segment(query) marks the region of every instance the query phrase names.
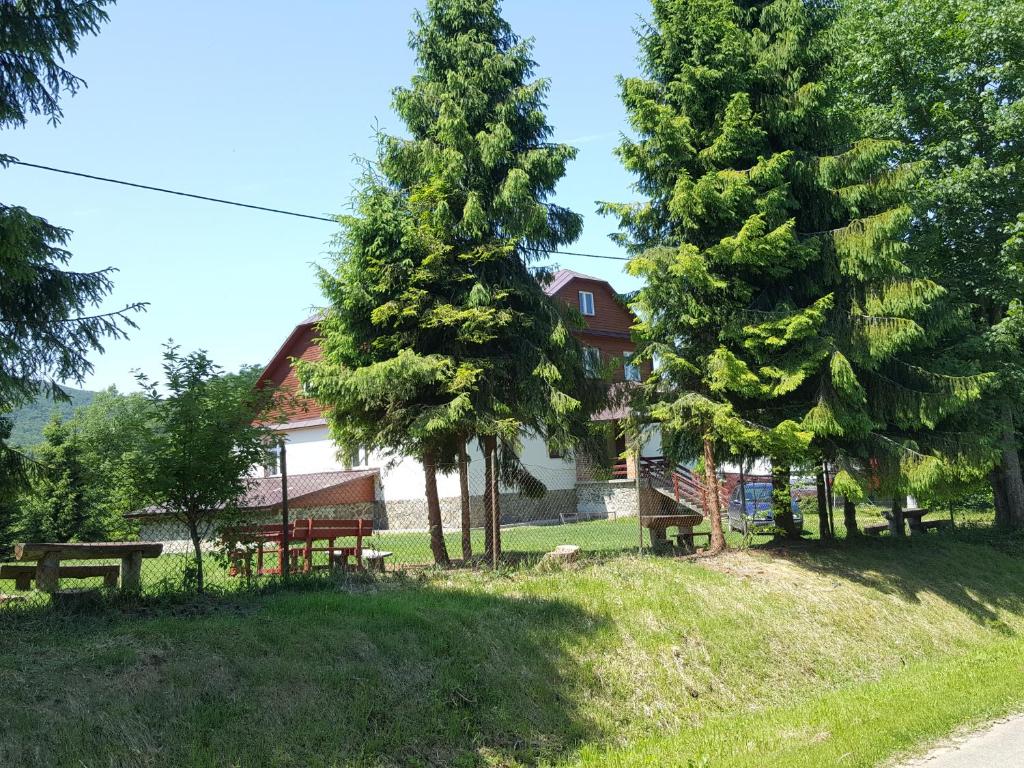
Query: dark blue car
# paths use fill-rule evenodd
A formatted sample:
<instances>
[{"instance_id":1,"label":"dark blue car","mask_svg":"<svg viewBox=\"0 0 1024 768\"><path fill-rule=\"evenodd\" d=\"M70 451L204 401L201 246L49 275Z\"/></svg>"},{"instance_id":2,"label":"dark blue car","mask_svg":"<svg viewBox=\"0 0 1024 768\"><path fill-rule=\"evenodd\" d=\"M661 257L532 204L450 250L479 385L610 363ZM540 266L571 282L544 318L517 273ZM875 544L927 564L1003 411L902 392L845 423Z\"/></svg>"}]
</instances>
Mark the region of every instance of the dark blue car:
<instances>
[{"instance_id":1,"label":"dark blue car","mask_svg":"<svg viewBox=\"0 0 1024 768\"><path fill-rule=\"evenodd\" d=\"M775 525L772 509L772 484L763 482L752 482L743 484L742 488L745 492L745 499L741 501L741 486L737 486L731 494L728 509L729 525L732 530L746 534L757 529L771 528ZM800 530L803 526L803 520L796 497L791 500L793 517L796 528Z\"/></svg>"}]
</instances>

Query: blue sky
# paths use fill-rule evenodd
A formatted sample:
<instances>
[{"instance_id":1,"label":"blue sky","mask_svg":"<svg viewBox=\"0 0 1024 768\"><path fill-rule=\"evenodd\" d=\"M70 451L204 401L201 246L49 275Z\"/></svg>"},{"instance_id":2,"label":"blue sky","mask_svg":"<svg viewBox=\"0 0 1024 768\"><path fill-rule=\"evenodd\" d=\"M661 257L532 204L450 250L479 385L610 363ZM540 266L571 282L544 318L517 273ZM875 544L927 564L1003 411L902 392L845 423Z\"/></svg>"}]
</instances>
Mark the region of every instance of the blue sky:
<instances>
[{"instance_id":1,"label":"blue sky","mask_svg":"<svg viewBox=\"0 0 1024 768\"><path fill-rule=\"evenodd\" d=\"M390 107L391 88L407 82L415 64L407 44L412 12L423 3L410 0L297 0L288 4L263 0L122 0L97 38L86 39L69 67L90 86L64 102L64 120L56 129L36 117L26 129L2 132L0 150L24 161L320 215L346 212L357 170L352 157L374 154L373 125L398 133L403 128ZM132 190L14 166L0 172L0 200L21 206L73 231L70 247L76 270L117 267L116 290L107 307L134 301L151 302L130 340L109 343L85 386L134 388L132 368L158 374L161 344L171 337L186 350L204 348L225 368L268 361L294 325L322 301L311 265L324 262L336 226ZM647 0L505 0L504 13L519 35L534 37L538 75L552 79L548 113L558 140L575 144L581 151L558 190L557 201L585 215L585 233L571 250L618 255L608 237L616 223L595 214L595 200L631 200L630 179L611 153L626 125L615 77L637 72L634 26L648 8ZM558 256L558 265L606 278L622 291L637 287L618 262Z\"/></svg>"}]
</instances>

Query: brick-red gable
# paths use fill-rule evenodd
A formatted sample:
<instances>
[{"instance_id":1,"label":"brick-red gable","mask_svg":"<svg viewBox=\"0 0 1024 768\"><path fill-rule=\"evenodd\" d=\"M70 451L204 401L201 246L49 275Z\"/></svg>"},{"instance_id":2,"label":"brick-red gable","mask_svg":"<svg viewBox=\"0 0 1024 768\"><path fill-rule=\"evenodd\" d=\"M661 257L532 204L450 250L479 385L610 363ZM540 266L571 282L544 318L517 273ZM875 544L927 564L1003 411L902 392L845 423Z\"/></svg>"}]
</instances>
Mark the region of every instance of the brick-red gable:
<instances>
[{"instance_id":1,"label":"brick-red gable","mask_svg":"<svg viewBox=\"0 0 1024 768\"><path fill-rule=\"evenodd\" d=\"M259 385L269 385L279 389L288 396L297 395L301 389L293 360L315 361L321 359L321 350L315 339L315 322L308 321L296 327L263 372L259 380ZM307 398L295 398L287 397L283 411L290 421L318 420L323 418L323 412L317 401Z\"/></svg>"},{"instance_id":2,"label":"brick-red gable","mask_svg":"<svg viewBox=\"0 0 1024 768\"><path fill-rule=\"evenodd\" d=\"M600 349L603 363L620 362L623 354L636 349L630 335L634 317L607 281L575 273L557 273L554 281L549 287L549 294L579 310L579 291L593 293L595 314L584 318L586 327L574 333L583 345ZM321 359L321 350L315 341L316 331L315 319L311 318L295 328L261 375L259 384L269 384L289 395L299 394L300 386L292 360L315 361ZM323 419L323 412L318 403L308 398L296 398L285 409L285 415L293 422ZM622 364L617 364L612 379L617 382L625 379ZM649 369L643 371L645 378Z\"/></svg>"}]
</instances>

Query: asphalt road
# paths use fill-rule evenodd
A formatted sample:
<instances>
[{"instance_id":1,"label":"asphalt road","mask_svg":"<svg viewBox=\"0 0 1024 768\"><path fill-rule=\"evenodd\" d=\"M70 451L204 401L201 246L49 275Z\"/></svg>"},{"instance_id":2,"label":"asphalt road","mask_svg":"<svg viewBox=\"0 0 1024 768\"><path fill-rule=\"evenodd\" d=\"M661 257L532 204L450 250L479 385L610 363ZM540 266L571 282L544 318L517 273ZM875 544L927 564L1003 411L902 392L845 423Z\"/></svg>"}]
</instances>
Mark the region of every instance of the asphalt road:
<instances>
[{"instance_id":1,"label":"asphalt road","mask_svg":"<svg viewBox=\"0 0 1024 768\"><path fill-rule=\"evenodd\" d=\"M903 768L1024 768L1024 714L997 723L986 729L957 739L947 745L937 748L925 756L904 765Z\"/></svg>"}]
</instances>

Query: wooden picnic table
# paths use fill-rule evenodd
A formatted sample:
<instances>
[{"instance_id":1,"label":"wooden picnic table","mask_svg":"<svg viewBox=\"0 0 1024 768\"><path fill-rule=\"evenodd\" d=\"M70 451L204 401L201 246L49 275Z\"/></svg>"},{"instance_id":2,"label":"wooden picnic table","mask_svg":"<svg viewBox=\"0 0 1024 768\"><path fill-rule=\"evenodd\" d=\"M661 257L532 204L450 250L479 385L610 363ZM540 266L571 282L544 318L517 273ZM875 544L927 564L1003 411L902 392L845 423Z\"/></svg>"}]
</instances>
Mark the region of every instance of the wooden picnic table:
<instances>
[{"instance_id":1,"label":"wooden picnic table","mask_svg":"<svg viewBox=\"0 0 1024 768\"><path fill-rule=\"evenodd\" d=\"M652 546L656 552L668 548L667 529L673 527L677 529L676 537L679 548L690 552L694 551L694 536L703 534L695 534L693 528L702 523L704 519L700 514L693 513L680 515L647 515L640 518L641 525L650 531Z\"/></svg>"},{"instance_id":2,"label":"wooden picnic table","mask_svg":"<svg viewBox=\"0 0 1024 768\"><path fill-rule=\"evenodd\" d=\"M162 553L163 544L142 542L101 542L97 543L21 543L15 545L15 558L20 561L36 562L35 580L37 588L45 592L53 593L58 591L60 582L60 560L99 560L121 558L120 586L123 591L139 591L141 587L141 566L143 558L156 558Z\"/></svg>"}]
</instances>

